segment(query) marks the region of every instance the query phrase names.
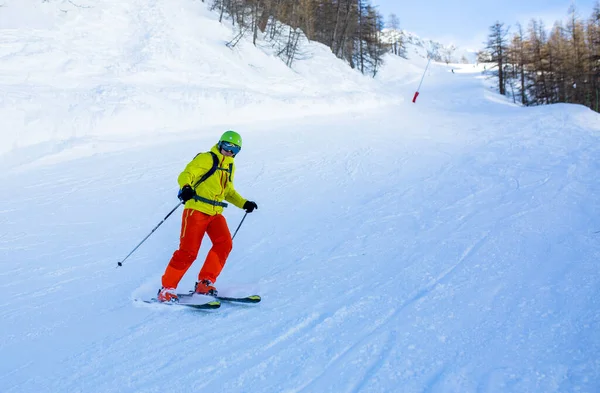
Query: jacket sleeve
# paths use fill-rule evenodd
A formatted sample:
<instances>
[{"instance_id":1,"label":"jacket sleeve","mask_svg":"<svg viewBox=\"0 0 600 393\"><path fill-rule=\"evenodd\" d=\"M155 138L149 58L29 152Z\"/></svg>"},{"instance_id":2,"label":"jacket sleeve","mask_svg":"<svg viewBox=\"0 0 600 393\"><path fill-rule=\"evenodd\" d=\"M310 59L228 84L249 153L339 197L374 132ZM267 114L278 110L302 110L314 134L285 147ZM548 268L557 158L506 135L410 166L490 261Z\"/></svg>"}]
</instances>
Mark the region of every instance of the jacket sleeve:
<instances>
[{"instance_id":1,"label":"jacket sleeve","mask_svg":"<svg viewBox=\"0 0 600 393\"><path fill-rule=\"evenodd\" d=\"M189 163L184 170L179 176L177 180L180 188L181 188L187 184L191 185L193 187L195 182L196 182L206 173L212 168L213 162L212 157L210 153L200 153Z\"/></svg>"},{"instance_id":2,"label":"jacket sleeve","mask_svg":"<svg viewBox=\"0 0 600 393\"><path fill-rule=\"evenodd\" d=\"M243 208L246 201L246 199L241 196L235 189L233 184L235 169L233 166L232 170L232 174L230 180L227 185L227 188L225 194L225 201L229 202L239 208Z\"/></svg>"},{"instance_id":3,"label":"jacket sleeve","mask_svg":"<svg viewBox=\"0 0 600 393\"><path fill-rule=\"evenodd\" d=\"M242 209L246 201L234 188L233 186L232 186L228 188L228 192L225 196L225 200L231 203L237 207Z\"/></svg>"}]
</instances>

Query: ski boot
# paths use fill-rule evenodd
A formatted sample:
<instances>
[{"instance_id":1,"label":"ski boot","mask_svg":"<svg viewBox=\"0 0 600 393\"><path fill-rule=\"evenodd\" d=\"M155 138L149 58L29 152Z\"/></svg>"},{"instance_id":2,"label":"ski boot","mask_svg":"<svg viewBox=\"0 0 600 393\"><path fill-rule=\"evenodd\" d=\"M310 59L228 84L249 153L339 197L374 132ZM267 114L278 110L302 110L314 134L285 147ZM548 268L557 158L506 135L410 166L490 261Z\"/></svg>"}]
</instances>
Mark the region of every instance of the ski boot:
<instances>
[{"instance_id":1,"label":"ski boot","mask_svg":"<svg viewBox=\"0 0 600 393\"><path fill-rule=\"evenodd\" d=\"M194 293L203 295L216 296L217 296L218 292L216 288L214 287L212 282L209 280L201 280L201 281L195 283Z\"/></svg>"},{"instance_id":2,"label":"ski boot","mask_svg":"<svg viewBox=\"0 0 600 393\"><path fill-rule=\"evenodd\" d=\"M178 302L179 300L175 288L168 288L162 287L158 292L157 296L157 300L160 302Z\"/></svg>"}]
</instances>

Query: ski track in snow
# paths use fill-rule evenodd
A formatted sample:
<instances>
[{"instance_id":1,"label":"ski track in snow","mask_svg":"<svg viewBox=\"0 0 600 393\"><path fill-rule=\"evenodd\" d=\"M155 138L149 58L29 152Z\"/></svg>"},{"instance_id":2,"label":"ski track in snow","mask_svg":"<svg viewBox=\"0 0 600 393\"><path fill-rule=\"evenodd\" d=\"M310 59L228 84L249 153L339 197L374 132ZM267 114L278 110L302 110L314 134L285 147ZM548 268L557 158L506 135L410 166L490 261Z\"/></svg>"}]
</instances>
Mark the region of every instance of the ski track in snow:
<instances>
[{"instance_id":1,"label":"ski track in snow","mask_svg":"<svg viewBox=\"0 0 600 393\"><path fill-rule=\"evenodd\" d=\"M443 326L444 320L465 319L462 324L484 323L483 317L470 318L459 314L452 302L486 313L498 308L493 303L504 304L508 288L501 282L483 289L486 294L479 300L470 293L468 284L484 277L474 273L500 268L499 260L484 269L480 257L495 247L492 239L548 209L547 205L574 186L579 169L570 165L568 177L552 175L564 165L541 162L536 170L495 174L480 163L500 161L500 156L486 157L486 150L503 151L514 142L509 138L493 140L491 135L472 137L465 152L461 143L444 143L443 149L432 149L418 138L405 146L406 152L371 147L363 150L359 140L354 151L340 150L318 155L317 144L331 145L346 130L342 124L327 137L298 149L301 155L281 158L277 169L269 165L252 166L255 157L262 157L271 146L263 146L239 164L239 170L258 175L238 176L238 189L256 193L260 208L242 228L228 268L233 276L251 273L263 289L264 302L256 307L224 305L220 311L202 313L186 310L164 310L159 307L132 307L110 295L93 314L79 307L79 317L93 324L126 312L126 322L72 346L66 357L43 353L56 361L62 372L23 379L32 363L25 362L1 376L16 381L7 391L20 391L43 384L60 391L159 391L167 380L175 392L191 389L243 391L260 383L262 391L308 392L313 391L359 392L388 390L390 386L402 386L401 391L441 391L458 387L467 391L494 391L507 382L506 374L522 375L512 388L526 387L528 371L481 364L475 354L496 340L488 332L469 338ZM62 268L40 263L32 290L29 270L9 269L12 279L1 282L4 291L24 288L19 296L27 294L37 301L17 309L11 300L5 300L2 319L20 321L24 314L39 314L44 324L29 330L28 339L45 340L59 330L74 331L74 318L63 313L64 319L47 320L59 304L78 304L80 299L97 299L111 289L127 297L125 282L156 288L162 270L176 242L177 218L119 271L107 268L117 256L113 246L96 260L94 251L115 243L116 236L87 240L80 245L69 242L53 248L75 228L102 228L113 219L150 210L165 210L161 199L174 191L166 188L143 202L124 199L128 189L152 186L153 178L142 175L150 171L168 180L170 174L178 172L177 161L167 157L168 167L155 160L153 168L133 169L108 187L111 170L96 168L94 158L83 163L93 179L78 186L78 171L65 164L40 175L40 184L53 196L50 203L41 196L31 195L25 205L34 207L42 223L36 230L8 235L0 241L12 244L11 252L35 253L37 260L63 260ZM110 191L109 206L122 205L122 211L100 222L79 213L101 208L107 203L93 196ZM509 311L491 322L497 329L506 330L514 314ZM58 211L65 215L62 222L51 225L55 233L48 233L45 223ZM145 217L146 225L137 224L131 231L142 234L157 217ZM277 372L292 358L295 365L284 380ZM22 340L14 333L0 348L13 348ZM296 217L263 223L259 214ZM472 176L476 171L481 180L464 188L460 180ZM128 160L144 162L156 153L151 150ZM295 199L292 194L306 186L316 191ZM62 174L57 182L42 181L53 170ZM160 147L164 154L177 154L177 144ZM198 265L194 265L184 282L191 285ZM128 229L126 221L113 228L118 235ZM367 164L372 156L391 164L387 165ZM452 348L434 355L433 348L450 344ZM433 312L441 303L451 307L437 315ZM419 245L419 241L438 243L437 249ZM115 364L108 370L113 378L106 380L107 364ZM24 208L16 207L12 222ZM179 372L176 381L170 375L175 368ZM114 165L119 166L119 155L113 155ZM67 294L66 288L82 288ZM470 355L460 351L470 347Z\"/></svg>"}]
</instances>

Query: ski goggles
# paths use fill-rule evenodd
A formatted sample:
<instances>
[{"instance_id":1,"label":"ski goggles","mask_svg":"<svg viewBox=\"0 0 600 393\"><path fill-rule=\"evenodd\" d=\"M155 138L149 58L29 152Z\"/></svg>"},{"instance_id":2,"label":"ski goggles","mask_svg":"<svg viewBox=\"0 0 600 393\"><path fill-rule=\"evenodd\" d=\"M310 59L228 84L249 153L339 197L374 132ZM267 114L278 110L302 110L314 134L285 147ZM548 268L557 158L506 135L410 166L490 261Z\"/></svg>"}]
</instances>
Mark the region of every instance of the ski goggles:
<instances>
[{"instance_id":1,"label":"ski goggles","mask_svg":"<svg viewBox=\"0 0 600 393\"><path fill-rule=\"evenodd\" d=\"M235 155L241 150L241 147L237 145L230 142L222 141L221 140L220 147L220 148Z\"/></svg>"}]
</instances>

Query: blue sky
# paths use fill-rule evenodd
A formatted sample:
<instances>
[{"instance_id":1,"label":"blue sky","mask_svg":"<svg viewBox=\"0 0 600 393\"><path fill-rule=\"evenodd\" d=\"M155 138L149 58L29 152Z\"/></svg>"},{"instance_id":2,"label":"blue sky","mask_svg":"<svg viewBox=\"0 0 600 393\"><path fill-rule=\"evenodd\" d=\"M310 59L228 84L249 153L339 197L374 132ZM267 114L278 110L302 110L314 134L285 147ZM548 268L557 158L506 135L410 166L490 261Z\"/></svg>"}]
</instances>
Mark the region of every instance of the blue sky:
<instances>
[{"instance_id":1,"label":"blue sky","mask_svg":"<svg viewBox=\"0 0 600 393\"><path fill-rule=\"evenodd\" d=\"M541 19L550 27L558 20L564 19L571 3L575 3L581 17L588 18L597 0L504 0L500 8L497 1L463 0L459 7L456 2L439 1L430 1L402 2L398 0L372 0L371 4L376 5L386 21L390 13L394 13L399 17L401 28L414 33L422 37L438 40L444 43L453 43L467 49L480 49L486 39L490 25L498 20L508 26L514 26L518 21L525 26L532 18Z\"/></svg>"}]
</instances>

